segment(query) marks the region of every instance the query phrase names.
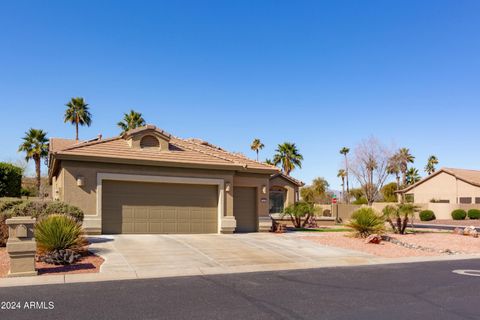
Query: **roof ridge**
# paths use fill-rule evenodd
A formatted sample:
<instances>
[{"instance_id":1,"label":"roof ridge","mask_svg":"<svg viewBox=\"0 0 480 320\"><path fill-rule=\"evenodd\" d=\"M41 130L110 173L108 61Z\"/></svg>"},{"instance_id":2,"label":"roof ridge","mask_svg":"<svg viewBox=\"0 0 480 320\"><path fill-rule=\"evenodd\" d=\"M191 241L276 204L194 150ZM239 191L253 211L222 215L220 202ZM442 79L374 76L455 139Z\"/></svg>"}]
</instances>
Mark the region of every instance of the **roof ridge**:
<instances>
[{"instance_id":1,"label":"roof ridge","mask_svg":"<svg viewBox=\"0 0 480 320\"><path fill-rule=\"evenodd\" d=\"M192 150L205 154L221 159L232 163L241 165L245 167L246 165L239 162L234 161L230 159L208 152L205 151L198 148L194 148L187 145L189 144L200 145L196 143L185 139L177 138L176 139L176 140L184 142L187 144L186 147Z\"/></svg>"}]
</instances>

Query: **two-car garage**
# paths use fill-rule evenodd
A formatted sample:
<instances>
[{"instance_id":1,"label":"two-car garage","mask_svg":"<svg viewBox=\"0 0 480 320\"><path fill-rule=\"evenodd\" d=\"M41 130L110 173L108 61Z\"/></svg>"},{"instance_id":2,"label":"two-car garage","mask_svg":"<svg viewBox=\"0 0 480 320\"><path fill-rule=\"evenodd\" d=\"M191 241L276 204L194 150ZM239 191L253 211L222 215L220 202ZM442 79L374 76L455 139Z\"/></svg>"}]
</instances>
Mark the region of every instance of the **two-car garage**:
<instances>
[{"instance_id":1,"label":"two-car garage","mask_svg":"<svg viewBox=\"0 0 480 320\"><path fill-rule=\"evenodd\" d=\"M219 232L219 194L218 185L142 182L107 180L102 181L102 233L109 234L127 233L132 234L186 234L215 233ZM236 232L253 232L257 230L258 224L256 209L256 188L239 187L234 189L234 214L237 226Z\"/></svg>"}]
</instances>

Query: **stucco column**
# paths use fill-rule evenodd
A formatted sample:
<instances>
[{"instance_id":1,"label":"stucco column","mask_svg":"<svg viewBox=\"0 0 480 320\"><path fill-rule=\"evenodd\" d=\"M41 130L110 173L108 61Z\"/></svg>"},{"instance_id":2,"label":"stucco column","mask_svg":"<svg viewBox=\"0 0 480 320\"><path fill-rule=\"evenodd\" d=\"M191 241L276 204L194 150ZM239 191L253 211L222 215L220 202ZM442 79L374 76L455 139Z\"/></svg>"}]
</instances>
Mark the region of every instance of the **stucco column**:
<instances>
[{"instance_id":1,"label":"stucco column","mask_svg":"<svg viewBox=\"0 0 480 320\"><path fill-rule=\"evenodd\" d=\"M35 269L35 264L36 242L34 238L34 226L36 219L29 217L15 217L5 220L9 230L9 237L6 245L10 260L10 268L8 276L14 277L23 276L30 276L37 275L37 271Z\"/></svg>"},{"instance_id":2,"label":"stucco column","mask_svg":"<svg viewBox=\"0 0 480 320\"><path fill-rule=\"evenodd\" d=\"M225 182L224 191L224 215L221 219L221 233L233 233L236 228L236 220L233 214L233 200L234 202L233 193L234 188L233 183L233 179L230 180Z\"/></svg>"}]
</instances>

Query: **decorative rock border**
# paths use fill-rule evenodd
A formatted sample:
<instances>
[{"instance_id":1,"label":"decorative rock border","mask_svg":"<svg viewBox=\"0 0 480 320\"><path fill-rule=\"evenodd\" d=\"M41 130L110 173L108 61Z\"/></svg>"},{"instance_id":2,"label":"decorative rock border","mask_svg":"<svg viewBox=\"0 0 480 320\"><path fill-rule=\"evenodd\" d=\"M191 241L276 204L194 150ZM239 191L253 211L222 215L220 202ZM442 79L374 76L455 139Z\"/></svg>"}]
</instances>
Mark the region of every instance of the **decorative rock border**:
<instances>
[{"instance_id":1,"label":"decorative rock border","mask_svg":"<svg viewBox=\"0 0 480 320\"><path fill-rule=\"evenodd\" d=\"M451 255L464 254L464 252L459 251L455 251L448 249L437 250L433 248L423 246L404 242L386 235L383 235L382 238L383 241L387 241L391 243L411 249L424 251L427 252L436 252L444 254Z\"/></svg>"}]
</instances>

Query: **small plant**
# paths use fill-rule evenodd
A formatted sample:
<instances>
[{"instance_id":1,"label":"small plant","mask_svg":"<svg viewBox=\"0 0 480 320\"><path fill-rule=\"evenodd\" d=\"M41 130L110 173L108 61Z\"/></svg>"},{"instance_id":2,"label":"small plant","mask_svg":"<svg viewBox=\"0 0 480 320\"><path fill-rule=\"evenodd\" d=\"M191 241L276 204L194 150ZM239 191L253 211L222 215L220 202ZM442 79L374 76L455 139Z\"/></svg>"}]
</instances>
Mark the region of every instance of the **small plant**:
<instances>
[{"instance_id":1,"label":"small plant","mask_svg":"<svg viewBox=\"0 0 480 320\"><path fill-rule=\"evenodd\" d=\"M383 217L385 221L389 223L395 233L400 234L404 234L410 219L413 219L414 215L418 210L418 207L410 203L403 203L395 206L391 205L386 206L383 210Z\"/></svg>"},{"instance_id":2,"label":"small plant","mask_svg":"<svg viewBox=\"0 0 480 320\"><path fill-rule=\"evenodd\" d=\"M424 210L419 213L419 217L421 221L429 221L434 220L437 218L432 210Z\"/></svg>"},{"instance_id":3,"label":"small plant","mask_svg":"<svg viewBox=\"0 0 480 320\"><path fill-rule=\"evenodd\" d=\"M385 220L375 212L372 208L368 207L364 207L357 210L353 213L351 219L347 225L347 226L352 228L356 231L356 235L360 237L365 238L372 234L379 233L383 233Z\"/></svg>"},{"instance_id":4,"label":"small plant","mask_svg":"<svg viewBox=\"0 0 480 320\"><path fill-rule=\"evenodd\" d=\"M71 254L66 254L61 250L69 250L76 253L84 250L87 244L82 227L79 223L72 218L64 215L58 215L54 214L42 219L36 224L35 231L35 238L37 242L37 250L44 259L53 257L59 261L62 256L64 261L70 263L71 258Z\"/></svg>"},{"instance_id":5,"label":"small plant","mask_svg":"<svg viewBox=\"0 0 480 320\"><path fill-rule=\"evenodd\" d=\"M469 218L469 219L473 219L475 220L480 219L480 210L478 209L470 209L467 214Z\"/></svg>"},{"instance_id":6,"label":"small plant","mask_svg":"<svg viewBox=\"0 0 480 320\"><path fill-rule=\"evenodd\" d=\"M291 221L295 228L304 228L310 220L310 216L314 215L314 206L308 202L302 201L297 202L297 203L290 205L284 209L284 215L290 216ZM303 224L302 221L303 217L304 219Z\"/></svg>"},{"instance_id":7,"label":"small plant","mask_svg":"<svg viewBox=\"0 0 480 320\"><path fill-rule=\"evenodd\" d=\"M457 209L452 211L451 215L454 220L464 220L466 218L467 214L465 210L461 209Z\"/></svg>"},{"instance_id":8,"label":"small plant","mask_svg":"<svg viewBox=\"0 0 480 320\"><path fill-rule=\"evenodd\" d=\"M81 258L81 254L69 249L65 249L67 250L56 250L52 252L46 254L40 257L40 261L50 264L59 265L68 265L72 264Z\"/></svg>"}]
</instances>

